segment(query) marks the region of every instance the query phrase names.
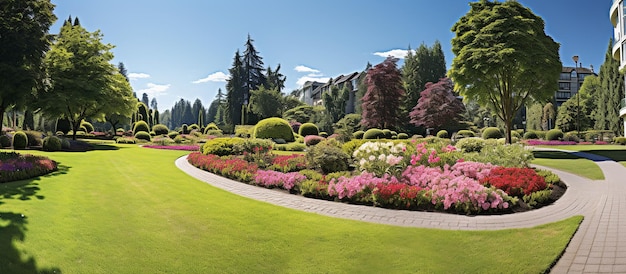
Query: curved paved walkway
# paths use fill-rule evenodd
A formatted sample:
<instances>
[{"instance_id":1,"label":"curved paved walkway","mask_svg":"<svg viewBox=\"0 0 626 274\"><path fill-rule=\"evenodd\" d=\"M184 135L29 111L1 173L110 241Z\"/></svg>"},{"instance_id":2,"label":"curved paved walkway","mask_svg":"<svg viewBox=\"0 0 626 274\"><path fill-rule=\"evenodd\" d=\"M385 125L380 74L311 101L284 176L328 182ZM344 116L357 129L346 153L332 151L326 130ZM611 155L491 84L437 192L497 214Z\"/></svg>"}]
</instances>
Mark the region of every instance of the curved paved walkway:
<instances>
[{"instance_id":1,"label":"curved paved walkway","mask_svg":"<svg viewBox=\"0 0 626 274\"><path fill-rule=\"evenodd\" d=\"M577 215L586 217L561 258L552 270L553 273L594 273L603 272L626 273L626 177L626 168L619 164L608 159L591 154L575 152L579 156L592 159L599 165L605 175L605 180L595 181L562 171L542 167L555 173L568 185L568 189L562 197L551 205L532 211L505 215L469 216L430 212L396 210L348 204L308 198L283 192L240 183L196 168L189 164L185 155L175 161L176 166L190 175L209 184L241 196L303 211L334 217L392 225L453 230L495 230L511 228L527 228L561 220Z\"/></svg>"}]
</instances>

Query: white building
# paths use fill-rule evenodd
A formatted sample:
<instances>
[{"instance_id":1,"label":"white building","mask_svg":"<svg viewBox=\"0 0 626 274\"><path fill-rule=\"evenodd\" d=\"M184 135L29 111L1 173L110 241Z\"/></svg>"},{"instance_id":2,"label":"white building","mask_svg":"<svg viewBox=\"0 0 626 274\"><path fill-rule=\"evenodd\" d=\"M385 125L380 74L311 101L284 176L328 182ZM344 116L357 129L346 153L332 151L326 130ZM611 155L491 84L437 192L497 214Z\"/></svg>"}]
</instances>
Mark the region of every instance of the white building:
<instances>
[{"instance_id":1,"label":"white building","mask_svg":"<svg viewBox=\"0 0 626 274\"><path fill-rule=\"evenodd\" d=\"M620 61L620 71L626 66L626 20L626 12L624 4L624 0L614 0L610 10L610 19L612 24L614 28L614 43L612 51L613 55L613 58ZM626 98L622 98L620 106L620 116L624 121L624 127L625 129L624 136L626 136Z\"/></svg>"}]
</instances>

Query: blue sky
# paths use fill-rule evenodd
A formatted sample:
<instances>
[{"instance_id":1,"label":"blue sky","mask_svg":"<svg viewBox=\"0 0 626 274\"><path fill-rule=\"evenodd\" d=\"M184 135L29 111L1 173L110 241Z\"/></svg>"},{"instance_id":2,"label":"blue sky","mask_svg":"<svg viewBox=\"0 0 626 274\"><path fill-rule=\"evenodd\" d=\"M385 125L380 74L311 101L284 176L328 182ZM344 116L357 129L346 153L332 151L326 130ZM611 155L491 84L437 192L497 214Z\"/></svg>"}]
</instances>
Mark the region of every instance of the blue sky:
<instances>
[{"instance_id":1,"label":"blue sky","mask_svg":"<svg viewBox=\"0 0 626 274\"><path fill-rule=\"evenodd\" d=\"M320 0L310 1L276 0L256 1L248 0L211 1L189 0L168 1L136 0L52 0L58 20L49 32L58 34L62 21L70 16L79 18L82 25L89 31L102 30L105 42L115 45L115 64L123 61L132 79L131 84L138 96L145 92L152 98L156 97L161 111L168 109L180 98L192 101L199 97L206 106L216 97L218 87L225 91L225 80L236 50L243 50L248 33L255 40L254 44L262 57L266 67L281 65L281 72L287 77L285 93L297 88L307 79L325 80L331 77L362 70L368 62L378 64L392 50L406 50L410 44L413 49L423 43L430 46L437 40L441 42L449 69L453 57L450 44L453 34L450 29L459 18L469 11L469 1L453 0L395 0L385 1L363 0ZM612 0L519 0L545 20L547 34L561 44L560 55L564 65L573 66L572 55L579 55L583 66L593 65L597 73L602 63L613 31L608 16Z\"/></svg>"}]
</instances>

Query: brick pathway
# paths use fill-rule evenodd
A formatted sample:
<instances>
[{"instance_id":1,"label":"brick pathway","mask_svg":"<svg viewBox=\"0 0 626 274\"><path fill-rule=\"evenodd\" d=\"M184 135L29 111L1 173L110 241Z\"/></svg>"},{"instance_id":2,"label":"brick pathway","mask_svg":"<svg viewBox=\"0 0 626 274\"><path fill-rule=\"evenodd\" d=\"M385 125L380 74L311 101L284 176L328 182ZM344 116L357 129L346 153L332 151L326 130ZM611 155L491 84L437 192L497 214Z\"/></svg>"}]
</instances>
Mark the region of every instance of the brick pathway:
<instances>
[{"instance_id":1,"label":"brick pathway","mask_svg":"<svg viewBox=\"0 0 626 274\"><path fill-rule=\"evenodd\" d=\"M568 185L568 189L562 197L553 204L539 209L515 214L484 216L469 216L439 213L387 209L368 206L362 206L308 198L279 191L262 188L241 183L197 169L188 163L185 156L176 160L176 166L191 176L214 186L245 197L285 207L328 216L390 225L455 230L494 230L510 228L526 228L561 220L577 215L582 215L586 217L562 257L553 269L553 273L594 273L603 272L626 273L626 177L626 168L616 162L589 154L577 153L581 157L592 158L604 172L606 180L594 181L572 174L547 168L558 175Z\"/></svg>"}]
</instances>

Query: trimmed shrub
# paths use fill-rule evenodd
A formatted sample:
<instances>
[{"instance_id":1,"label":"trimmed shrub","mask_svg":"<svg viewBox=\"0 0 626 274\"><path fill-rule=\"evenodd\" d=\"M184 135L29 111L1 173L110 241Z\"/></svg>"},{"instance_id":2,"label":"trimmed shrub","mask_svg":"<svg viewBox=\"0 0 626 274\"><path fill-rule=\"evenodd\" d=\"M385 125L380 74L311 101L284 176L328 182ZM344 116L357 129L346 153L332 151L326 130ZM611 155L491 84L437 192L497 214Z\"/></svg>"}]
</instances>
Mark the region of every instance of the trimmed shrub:
<instances>
[{"instance_id":1,"label":"trimmed shrub","mask_svg":"<svg viewBox=\"0 0 626 274\"><path fill-rule=\"evenodd\" d=\"M376 139L381 139L385 138L385 134L384 134L383 130L372 128L373 129L369 129L364 133L363 138L364 139L369 139L367 140Z\"/></svg>"},{"instance_id":2,"label":"trimmed shrub","mask_svg":"<svg viewBox=\"0 0 626 274\"><path fill-rule=\"evenodd\" d=\"M155 132L154 131L150 131L150 133L149 133L151 137L153 137L157 136Z\"/></svg>"},{"instance_id":3,"label":"trimmed shrub","mask_svg":"<svg viewBox=\"0 0 626 274\"><path fill-rule=\"evenodd\" d=\"M392 137L392 135L391 130L387 129L383 129L382 132L384 136L385 139L391 139Z\"/></svg>"},{"instance_id":4,"label":"trimmed shrub","mask_svg":"<svg viewBox=\"0 0 626 274\"><path fill-rule=\"evenodd\" d=\"M179 132L175 131L171 131L167 134L169 138L173 139L177 137L178 135L179 137Z\"/></svg>"},{"instance_id":5,"label":"trimmed shrub","mask_svg":"<svg viewBox=\"0 0 626 274\"><path fill-rule=\"evenodd\" d=\"M6 148L11 146L11 139L6 135L0 135L0 147Z\"/></svg>"},{"instance_id":6,"label":"trimmed shrub","mask_svg":"<svg viewBox=\"0 0 626 274\"><path fill-rule=\"evenodd\" d=\"M190 131L194 130L198 130L196 131L200 130L200 127L196 124L192 124L188 126L188 130Z\"/></svg>"},{"instance_id":7,"label":"trimmed shrub","mask_svg":"<svg viewBox=\"0 0 626 274\"><path fill-rule=\"evenodd\" d=\"M28 143L28 138L26 134L22 131L16 131L13 137L13 145L14 149L24 149L27 147Z\"/></svg>"},{"instance_id":8,"label":"trimmed shrub","mask_svg":"<svg viewBox=\"0 0 626 274\"><path fill-rule=\"evenodd\" d=\"M205 127L205 131L210 130L219 130L219 127L214 123L210 123Z\"/></svg>"},{"instance_id":9,"label":"trimmed shrub","mask_svg":"<svg viewBox=\"0 0 626 274\"><path fill-rule=\"evenodd\" d=\"M149 125L144 121L142 120L136 122L133 128L133 135L135 135L139 132L144 132L149 133L150 131Z\"/></svg>"},{"instance_id":10,"label":"trimmed shrub","mask_svg":"<svg viewBox=\"0 0 626 274\"><path fill-rule=\"evenodd\" d=\"M352 134L354 139L363 139L364 134L365 132L361 130L357 131Z\"/></svg>"},{"instance_id":11,"label":"trimmed shrub","mask_svg":"<svg viewBox=\"0 0 626 274\"><path fill-rule=\"evenodd\" d=\"M151 135L147 132L143 131L139 131L134 135L135 139L149 141L151 141Z\"/></svg>"},{"instance_id":12,"label":"trimmed shrub","mask_svg":"<svg viewBox=\"0 0 626 274\"><path fill-rule=\"evenodd\" d=\"M190 131L188 126L187 124L183 124L181 130L181 134L189 134Z\"/></svg>"},{"instance_id":13,"label":"trimmed shrub","mask_svg":"<svg viewBox=\"0 0 626 274\"><path fill-rule=\"evenodd\" d=\"M482 138L485 139L498 139L503 137L502 134L502 132L496 127L488 127L484 129L482 133Z\"/></svg>"},{"instance_id":14,"label":"trimmed shrub","mask_svg":"<svg viewBox=\"0 0 626 274\"><path fill-rule=\"evenodd\" d=\"M511 137L513 138L517 138L518 140L522 138L522 137L519 132L515 131L511 131Z\"/></svg>"},{"instance_id":15,"label":"trimmed shrub","mask_svg":"<svg viewBox=\"0 0 626 274\"><path fill-rule=\"evenodd\" d=\"M319 130L317 126L315 124L311 123L304 123L299 127L298 134L302 136L303 137L305 137L309 135L317 135L319 134Z\"/></svg>"},{"instance_id":16,"label":"trimmed shrub","mask_svg":"<svg viewBox=\"0 0 626 274\"><path fill-rule=\"evenodd\" d=\"M294 133L298 133L299 131L300 126L303 124L297 121L290 121L289 123L292 128L292 130Z\"/></svg>"},{"instance_id":17,"label":"trimmed shrub","mask_svg":"<svg viewBox=\"0 0 626 274\"><path fill-rule=\"evenodd\" d=\"M60 151L62 148L62 144L61 139L55 136L48 136L43 139L43 143L42 147L44 151Z\"/></svg>"},{"instance_id":18,"label":"trimmed shrub","mask_svg":"<svg viewBox=\"0 0 626 274\"><path fill-rule=\"evenodd\" d=\"M288 142L292 142L295 140L292 129L288 122L281 118L274 117L270 118L267 118L258 122L256 126L254 127L253 138L269 139L283 139Z\"/></svg>"},{"instance_id":19,"label":"trimmed shrub","mask_svg":"<svg viewBox=\"0 0 626 274\"><path fill-rule=\"evenodd\" d=\"M465 137L465 138L470 137L475 137L475 133L473 131L469 130L459 130L456 134L456 136L460 136L458 135Z\"/></svg>"},{"instance_id":20,"label":"trimmed shrub","mask_svg":"<svg viewBox=\"0 0 626 274\"><path fill-rule=\"evenodd\" d=\"M28 138L28 147L32 147L41 146L42 144L43 135L42 133L38 131L34 131L28 130L29 131L24 131Z\"/></svg>"},{"instance_id":21,"label":"trimmed shrub","mask_svg":"<svg viewBox=\"0 0 626 274\"><path fill-rule=\"evenodd\" d=\"M94 131L94 126L89 122L82 120L80 126L82 129L83 127L85 132L90 133Z\"/></svg>"},{"instance_id":22,"label":"trimmed shrub","mask_svg":"<svg viewBox=\"0 0 626 274\"><path fill-rule=\"evenodd\" d=\"M282 144L278 144L274 145L274 150L283 151L303 151L306 149L306 145L302 143L295 142L295 143Z\"/></svg>"},{"instance_id":23,"label":"trimmed shrub","mask_svg":"<svg viewBox=\"0 0 626 274\"><path fill-rule=\"evenodd\" d=\"M312 146L316 145L326 139L322 137L315 135L309 135L305 137L304 138L304 142L306 145L307 146Z\"/></svg>"},{"instance_id":24,"label":"trimmed shrub","mask_svg":"<svg viewBox=\"0 0 626 274\"><path fill-rule=\"evenodd\" d=\"M71 145L70 141L68 139L64 138L60 138L61 140L61 148L64 149L70 149Z\"/></svg>"},{"instance_id":25,"label":"trimmed shrub","mask_svg":"<svg viewBox=\"0 0 626 274\"><path fill-rule=\"evenodd\" d=\"M537 133L533 131L529 131L524 134L523 139L538 139Z\"/></svg>"},{"instance_id":26,"label":"trimmed shrub","mask_svg":"<svg viewBox=\"0 0 626 274\"><path fill-rule=\"evenodd\" d=\"M202 153L206 155L211 154L220 156L233 155L241 154L242 152L237 148L243 146L245 139L236 137L234 138L216 138L209 140L203 145L202 149Z\"/></svg>"},{"instance_id":27,"label":"trimmed shrub","mask_svg":"<svg viewBox=\"0 0 626 274\"><path fill-rule=\"evenodd\" d=\"M157 124L152 127L152 131L157 135L166 135L169 133L169 129L166 125L162 124Z\"/></svg>"},{"instance_id":28,"label":"trimmed shrub","mask_svg":"<svg viewBox=\"0 0 626 274\"><path fill-rule=\"evenodd\" d=\"M580 140L576 132L569 132L564 134L563 139L564 141L568 141L579 142Z\"/></svg>"},{"instance_id":29,"label":"trimmed shrub","mask_svg":"<svg viewBox=\"0 0 626 274\"><path fill-rule=\"evenodd\" d=\"M562 131L559 129L551 129L553 130L549 130L546 134L545 139L549 141L552 140L558 140L562 139L564 135Z\"/></svg>"},{"instance_id":30,"label":"trimmed shrub","mask_svg":"<svg viewBox=\"0 0 626 274\"><path fill-rule=\"evenodd\" d=\"M235 128L235 137L246 138L250 138L252 135L254 130L254 126L250 125L237 125Z\"/></svg>"},{"instance_id":31,"label":"trimmed shrub","mask_svg":"<svg viewBox=\"0 0 626 274\"><path fill-rule=\"evenodd\" d=\"M622 145L626 145L626 137L615 137L613 141L616 144Z\"/></svg>"},{"instance_id":32,"label":"trimmed shrub","mask_svg":"<svg viewBox=\"0 0 626 274\"><path fill-rule=\"evenodd\" d=\"M409 137L407 133L399 133L397 137L399 139L408 139Z\"/></svg>"},{"instance_id":33,"label":"trimmed shrub","mask_svg":"<svg viewBox=\"0 0 626 274\"><path fill-rule=\"evenodd\" d=\"M121 144L135 144L135 139L133 138L125 137L121 137L123 138L118 138L116 139L116 143Z\"/></svg>"},{"instance_id":34,"label":"trimmed shrub","mask_svg":"<svg viewBox=\"0 0 626 274\"><path fill-rule=\"evenodd\" d=\"M320 131L319 136L326 138L329 137L328 133L326 132L321 132Z\"/></svg>"},{"instance_id":35,"label":"trimmed shrub","mask_svg":"<svg viewBox=\"0 0 626 274\"><path fill-rule=\"evenodd\" d=\"M219 130L211 130L205 131L206 136L207 135L214 136L221 136L223 135L223 131L218 129ZM242 136L237 136L240 137Z\"/></svg>"},{"instance_id":36,"label":"trimmed shrub","mask_svg":"<svg viewBox=\"0 0 626 274\"><path fill-rule=\"evenodd\" d=\"M348 163L350 156L348 155L339 148L336 141L327 140L309 148L306 155L307 161L312 168L319 168L326 174L335 172L348 170Z\"/></svg>"},{"instance_id":37,"label":"trimmed shrub","mask_svg":"<svg viewBox=\"0 0 626 274\"><path fill-rule=\"evenodd\" d=\"M475 137L467 137L469 138L464 138L459 140L456 144L455 146L458 148L463 152L481 152L486 143L484 139Z\"/></svg>"},{"instance_id":38,"label":"trimmed shrub","mask_svg":"<svg viewBox=\"0 0 626 274\"><path fill-rule=\"evenodd\" d=\"M445 130L441 130L437 132L436 136L439 138L448 138L449 136L447 131Z\"/></svg>"}]
</instances>

